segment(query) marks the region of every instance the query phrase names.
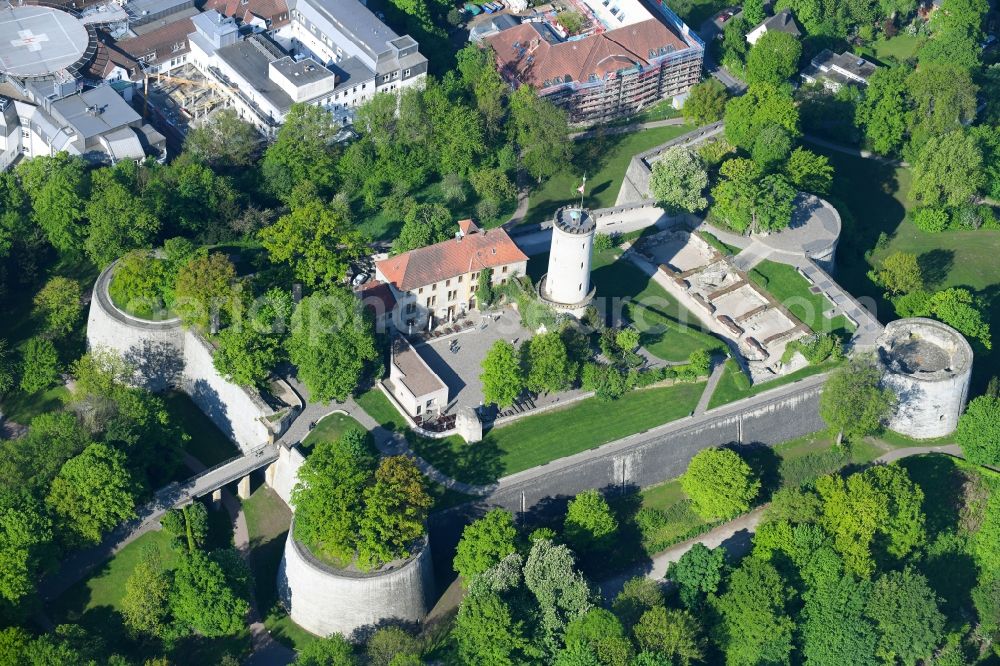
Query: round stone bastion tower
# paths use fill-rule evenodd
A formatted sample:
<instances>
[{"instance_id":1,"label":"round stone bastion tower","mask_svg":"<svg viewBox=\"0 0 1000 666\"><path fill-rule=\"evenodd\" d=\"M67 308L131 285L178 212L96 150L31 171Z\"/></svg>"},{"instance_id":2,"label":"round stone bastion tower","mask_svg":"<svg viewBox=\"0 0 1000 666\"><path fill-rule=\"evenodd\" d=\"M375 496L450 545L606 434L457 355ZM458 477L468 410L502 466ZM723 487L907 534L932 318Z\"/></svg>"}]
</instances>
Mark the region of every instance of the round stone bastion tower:
<instances>
[{"instance_id":1,"label":"round stone bastion tower","mask_svg":"<svg viewBox=\"0 0 1000 666\"><path fill-rule=\"evenodd\" d=\"M539 283L538 292L541 300L558 311L565 312L580 317L594 298L595 290L590 287L591 258L596 226L596 221L588 209L565 207L556 212L553 225L548 270Z\"/></svg>"},{"instance_id":2,"label":"round stone bastion tower","mask_svg":"<svg viewBox=\"0 0 1000 666\"><path fill-rule=\"evenodd\" d=\"M415 548L410 558L368 573L353 569L336 569L317 560L304 545L294 540L294 523L289 530L277 578L279 596L294 623L315 634L325 636L335 632L350 637L356 630L391 621L410 623L422 622L429 610L434 587L433 565L430 549L426 538Z\"/></svg>"},{"instance_id":3,"label":"round stone bastion tower","mask_svg":"<svg viewBox=\"0 0 1000 666\"><path fill-rule=\"evenodd\" d=\"M897 392L899 403L896 412L890 420L889 429L916 439L927 439L945 436L954 431L964 407L970 385L973 357L971 346L958 331L940 322L924 318L910 318L890 322L877 342L877 353L885 370L883 378L884 384Z\"/></svg>"}]
</instances>

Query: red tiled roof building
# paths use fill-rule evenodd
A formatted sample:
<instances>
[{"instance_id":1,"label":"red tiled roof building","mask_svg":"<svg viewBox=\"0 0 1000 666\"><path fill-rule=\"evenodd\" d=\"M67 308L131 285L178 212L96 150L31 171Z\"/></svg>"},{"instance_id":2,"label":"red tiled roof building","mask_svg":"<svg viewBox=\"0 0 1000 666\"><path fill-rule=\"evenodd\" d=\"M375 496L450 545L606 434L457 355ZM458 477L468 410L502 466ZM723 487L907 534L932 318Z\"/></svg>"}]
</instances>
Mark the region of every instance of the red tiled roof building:
<instances>
[{"instance_id":1,"label":"red tiled roof building","mask_svg":"<svg viewBox=\"0 0 1000 666\"><path fill-rule=\"evenodd\" d=\"M515 85L531 85L544 97L568 111L573 122L600 122L634 114L660 100L683 94L700 80L704 48L699 38L663 4L654 0L650 9L638 0L577 0L578 11L588 23L580 35L567 36L555 17L543 14L540 21L524 22L486 38L483 42L493 49L499 69L504 78Z\"/></svg>"}]
</instances>

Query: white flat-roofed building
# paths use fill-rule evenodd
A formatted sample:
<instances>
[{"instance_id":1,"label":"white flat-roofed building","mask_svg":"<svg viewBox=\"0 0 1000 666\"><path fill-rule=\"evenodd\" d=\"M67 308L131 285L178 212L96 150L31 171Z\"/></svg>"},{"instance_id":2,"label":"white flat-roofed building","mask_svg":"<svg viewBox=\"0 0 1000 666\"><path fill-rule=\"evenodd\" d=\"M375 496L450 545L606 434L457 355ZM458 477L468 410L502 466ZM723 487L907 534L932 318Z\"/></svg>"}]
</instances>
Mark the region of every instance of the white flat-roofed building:
<instances>
[{"instance_id":1,"label":"white flat-roofed building","mask_svg":"<svg viewBox=\"0 0 1000 666\"><path fill-rule=\"evenodd\" d=\"M417 350L403 337L396 337L392 342L390 371L386 386L399 404L411 418L422 420L429 415L434 416L446 409L448 402L448 387L422 358Z\"/></svg>"}]
</instances>

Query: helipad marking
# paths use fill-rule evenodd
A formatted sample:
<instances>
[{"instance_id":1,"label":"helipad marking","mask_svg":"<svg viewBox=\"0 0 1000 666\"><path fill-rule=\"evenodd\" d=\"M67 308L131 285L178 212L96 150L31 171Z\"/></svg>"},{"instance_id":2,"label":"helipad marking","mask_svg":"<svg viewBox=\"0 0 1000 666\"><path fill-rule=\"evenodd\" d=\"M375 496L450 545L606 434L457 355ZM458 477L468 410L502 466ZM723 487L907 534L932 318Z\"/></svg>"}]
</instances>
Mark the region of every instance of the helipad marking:
<instances>
[{"instance_id":1,"label":"helipad marking","mask_svg":"<svg viewBox=\"0 0 1000 666\"><path fill-rule=\"evenodd\" d=\"M31 29L18 31L20 39L11 40L11 45L17 47L25 46L30 51L35 52L42 50L42 42L50 41L46 33L35 35Z\"/></svg>"}]
</instances>

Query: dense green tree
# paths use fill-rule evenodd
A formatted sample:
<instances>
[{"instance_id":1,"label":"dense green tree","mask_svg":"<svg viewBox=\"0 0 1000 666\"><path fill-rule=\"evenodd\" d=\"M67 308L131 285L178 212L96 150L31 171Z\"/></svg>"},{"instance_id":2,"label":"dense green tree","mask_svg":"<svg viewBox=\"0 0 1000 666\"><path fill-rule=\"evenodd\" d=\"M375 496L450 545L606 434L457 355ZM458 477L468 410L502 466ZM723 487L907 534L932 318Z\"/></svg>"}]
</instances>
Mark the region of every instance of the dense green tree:
<instances>
[{"instance_id":1,"label":"dense green tree","mask_svg":"<svg viewBox=\"0 0 1000 666\"><path fill-rule=\"evenodd\" d=\"M320 441L300 469L297 483L292 494L292 503L297 512L293 535L315 553L349 562L354 558L363 506L363 493L374 472L375 461L369 448L366 434L358 429L350 429L336 441Z\"/></svg>"},{"instance_id":2,"label":"dense green tree","mask_svg":"<svg viewBox=\"0 0 1000 666\"><path fill-rule=\"evenodd\" d=\"M882 372L873 359L865 357L852 360L847 366L837 369L827 380L820 398L820 414L830 429L838 435L838 441L843 437L861 437L878 432L896 405L897 397L891 389L881 385Z\"/></svg>"},{"instance_id":3,"label":"dense green tree","mask_svg":"<svg viewBox=\"0 0 1000 666\"><path fill-rule=\"evenodd\" d=\"M792 151L784 168L784 173L790 183L798 189L808 192L821 195L828 193L832 184L834 170L826 156L817 154L804 148L800 147Z\"/></svg>"},{"instance_id":4,"label":"dense green tree","mask_svg":"<svg viewBox=\"0 0 1000 666\"><path fill-rule=\"evenodd\" d=\"M692 151L683 147L672 147L667 150L654 162L650 178L650 193L670 212L675 213L700 211L708 205L703 193L708 184L708 173L700 158Z\"/></svg>"},{"instance_id":5,"label":"dense green tree","mask_svg":"<svg viewBox=\"0 0 1000 666\"><path fill-rule=\"evenodd\" d=\"M676 562L670 564L666 573L666 579L674 583L677 587L681 602L689 609L696 610L700 608L707 597L716 593L722 580L725 566L725 554L721 548L711 549L697 542Z\"/></svg>"},{"instance_id":6,"label":"dense green tree","mask_svg":"<svg viewBox=\"0 0 1000 666\"><path fill-rule=\"evenodd\" d=\"M0 337L0 397L2 397L13 389L16 384L16 362L12 351L7 340Z\"/></svg>"},{"instance_id":7,"label":"dense green tree","mask_svg":"<svg viewBox=\"0 0 1000 666\"><path fill-rule=\"evenodd\" d=\"M646 611L664 604L664 594L659 582L645 576L637 576L625 582L625 583L612 602L611 609L627 629L631 629Z\"/></svg>"},{"instance_id":8,"label":"dense green tree","mask_svg":"<svg viewBox=\"0 0 1000 666\"><path fill-rule=\"evenodd\" d=\"M51 521L40 504L24 489L0 488L0 597L12 604L17 604L34 592L36 583L45 562L53 535Z\"/></svg>"},{"instance_id":9,"label":"dense green tree","mask_svg":"<svg viewBox=\"0 0 1000 666\"><path fill-rule=\"evenodd\" d=\"M358 386L367 365L378 357L370 315L362 309L354 295L341 288L334 288L324 292L319 292L305 298L300 302L293 315L291 335L287 344L290 359L297 366L299 375L309 390L313 400L324 401L336 398L342 400Z\"/></svg>"},{"instance_id":10,"label":"dense green tree","mask_svg":"<svg viewBox=\"0 0 1000 666\"><path fill-rule=\"evenodd\" d=\"M478 577L472 584L458 611L453 632L459 658L462 663L496 666L530 663L540 655L532 642L529 629L524 619L518 617L515 610L487 580Z\"/></svg>"},{"instance_id":11,"label":"dense green tree","mask_svg":"<svg viewBox=\"0 0 1000 666\"><path fill-rule=\"evenodd\" d=\"M785 82L798 72L798 62L802 52L802 46L797 37L789 33L775 30L769 30L763 34L751 48L746 61L747 82L752 86L759 84L768 84L777 85ZM748 19L753 23L753 19Z\"/></svg>"},{"instance_id":12,"label":"dense green tree","mask_svg":"<svg viewBox=\"0 0 1000 666\"><path fill-rule=\"evenodd\" d=\"M409 456L395 456L382 459L374 475L374 482L364 490L363 498L365 509L359 520L358 562L362 568L375 568L396 559L409 557L417 539L425 534L425 523L432 501L426 490L423 477L415 462Z\"/></svg>"},{"instance_id":13,"label":"dense green tree","mask_svg":"<svg viewBox=\"0 0 1000 666\"><path fill-rule=\"evenodd\" d=\"M79 283L69 278L57 276L50 279L45 285L35 296L33 300L36 311L44 319L46 332L54 336L62 336L71 332L77 323L83 308L82 301L82 293Z\"/></svg>"},{"instance_id":14,"label":"dense green tree","mask_svg":"<svg viewBox=\"0 0 1000 666\"><path fill-rule=\"evenodd\" d=\"M680 479L681 487L691 499L695 510L699 515L708 520L729 519L747 511L759 493L761 484L749 466L732 449L703 449L691 459L687 469Z\"/></svg>"},{"instance_id":15,"label":"dense green tree","mask_svg":"<svg viewBox=\"0 0 1000 666\"><path fill-rule=\"evenodd\" d=\"M612 546L612 540L618 529L618 522L604 497L597 490L590 490L580 493L569 502L564 523L564 533L571 546L581 555L594 550L606 550Z\"/></svg>"},{"instance_id":16,"label":"dense green tree","mask_svg":"<svg viewBox=\"0 0 1000 666\"><path fill-rule=\"evenodd\" d=\"M198 253L179 269L175 283L173 308L186 326L194 326L205 330L209 329L214 317L223 313L231 316L238 307L239 299L235 267L225 253Z\"/></svg>"},{"instance_id":17,"label":"dense green tree","mask_svg":"<svg viewBox=\"0 0 1000 666\"><path fill-rule=\"evenodd\" d=\"M457 547L453 563L454 570L462 577L464 586L468 586L477 575L493 567L504 558L517 550L516 545L517 532L514 523L513 517L508 511L498 508L490 511L481 518L466 526Z\"/></svg>"},{"instance_id":18,"label":"dense green tree","mask_svg":"<svg viewBox=\"0 0 1000 666\"><path fill-rule=\"evenodd\" d=\"M985 308L978 299L967 290L962 288L953 287L937 292L931 296L927 304L930 314L941 321L953 327L967 337L977 340L987 349L991 349L991 332L983 312Z\"/></svg>"},{"instance_id":19,"label":"dense green tree","mask_svg":"<svg viewBox=\"0 0 1000 666\"><path fill-rule=\"evenodd\" d=\"M450 237L454 226L452 215L446 207L440 204L421 204L413 202L405 213L403 226L397 237L392 244L392 253L398 254L446 240Z\"/></svg>"},{"instance_id":20,"label":"dense green tree","mask_svg":"<svg viewBox=\"0 0 1000 666\"><path fill-rule=\"evenodd\" d=\"M26 393L30 394L47 389L53 385L59 380L60 366L58 353L54 345L49 339L40 337L32 337L26 342L22 353L20 388Z\"/></svg>"},{"instance_id":21,"label":"dense green tree","mask_svg":"<svg viewBox=\"0 0 1000 666\"><path fill-rule=\"evenodd\" d=\"M176 620L206 637L217 637L234 635L245 627L244 617L249 610L249 603L233 590L222 566L212 558L199 551L195 551L184 556L174 575L174 582L171 598L171 609Z\"/></svg>"},{"instance_id":22,"label":"dense green tree","mask_svg":"<svg viewBox=\"0 0 1000 666\"><path fill-rule=\"evenodd\" d=\"M721 64L737 77L745 76L745 62L750 46L744 36L754 27L739 13L726 22L723 27L721 47L722 56Z\"/></svg>"},{"instance_id":23,"label":"dense green tree","mask_svg":"<svg viewBox=\"0 0 1000 666\"><path fill-rule=\"evenodd\" d=\"M81 250L86 228L83 221L88 183L86 164L82 157L69 155L65 152L60 152L51 157L42 156L23 161L16 168L16 172L22 183L24 190L30 198L32 219L43 231L49 243L61 253L78 254Z\"/></svg>"},{"instance_id":24,"label":"dense green tree","mask_svg":"<svg viewBox=\"0 0 1000 666\"><path fill-rule=\"evenodd\" d=\"M632 655L632 646L619 619L606 609L592 607L589 611L569 622L566 627L565 644L568 650L584 648L595 656L598 664L610 666L628 666Z\"/></svg>"},{"instance_id":25,"label":"dense green tree","mask_svg":"<svg viewBox=\"0 0 1000 666\"><path fill-rule=\"evenodd\" d=\"M416 664L420 664L419 656L421 652L421 644L419 640L400 627L392 626L378 628L367 641L366 654L369 666L399 666L399 662L404 658L409 657L417 658Z\"/></svg>"},{"instance_id":26,"label":"dense green tree","mask_svg":"<svg viewBox=\"0 0 1000 666\"><path fill-rule=\"evenodd\" d=\"M730 575L726 591L714 602L721 619L715 628L715 640L722 649L728 666L787 663L792 650L794 622L787 612L787 606L794 596L794 590L787 585L778 572L771 564L750 556Z\"/></svg>"},{"instance_id":27,"label":"dense green tree","mask_svg":"<svg viewBox=\"0 0 1000 666\"><path fill-rule=\"evenodd\" d=\"M306 642L303 648L296 653L295 666L357 666L358 660L354 655L352 645L340 634L332 634L321 639Z\"/></svg>"},{"instance_id":28,"label":"dense green tree","mask_svg":"<svg viewBox=\"0 0 1000 666\"><path fill-rule=\"evenodd\" d=\"M90 444L82 453L66 461L52 483L46 502L55 516L61 532L70 543L89 545L98 543L104 532L135 515L135 484L127 468L127 460L123 453L104 444Z\"/></svg>"},{"instance_id":29,"label":"dense green tree","mask_svg":"<svg viewBox=\"0 0 1000 666\"><path fill-rule=\"evenodd\" d=\"M531 337L527 345L526 363L528 368L525 384L529 390L540 393L554 392L566 388L573 379L573 365L569 358L565 344L558 331L552 331Z\"/></svg>"},{"instance_id":30,"label":"dense green tree","mask_svg":"<svg viewBox=\"0 0 1000 666\"><path fill-rule=\"evenodd\" d=\"M30 236L31 227L28 219L30 209L27 195L23 189L15 172L9 170L0 173L0 261L12 255L12 250Z\"/></svg>"},{"instance_id":31,"label":"dense green tree","mask_svg":"<svg viewBox=\"0 0 1000 666\"><path fill-rule=\"evenodd\" d=\"M124 254L115 266L113 278L109 286L109 292L116 306L131 312L157 312L163 309L168 292L172 300L173 286L173 278L166 263L151 256L149 251L135 250Z\"/></svg>"},{"instance_id":32,"label":"dense green tree","mask_svg":"<svg viewBox=\"0 0 1000 666\"><path fill-rule=\"evenodd\" d=\"M280 359L282 352L280 338L263 333L248 325L229 326L219 333L217 347L213 356L213 364L222 375L243 386L263 385Z\"/></svg>"},{"instance_id":33,"label":"dense green tree","mask_svg":"<svg viewBox=\"0 0 1000 666\"><path fill-rule=\"evenodd\" d=\"M915 105L910 123L910 152L917 155L927 140L934 136L940 136L971 121L975 117L977 89L968 71L955 65L934 63L922 66L908 76L906 85Z\"/></svg>"},{"instance_id":34,"label":"dense green tree","mask_svg":"<svg viewBox=\"0 0 1000 666\"><path fill-rule=\"evenodd\" d=\"M495 296L492 282L493 280L493 272L491 268L485 268L479 272L476 291L476 297L479 309L484 310L494 303Z\"/></svg>"},{"instance_id":35,"label":"dense green tree","mask_svg":"<svg viewBox=\"0 0 1000 666\"><path fill-rule=\"evenodd\" d=\"M816 488L823 501L822 524L833 537L833 545L842 556L847 570L860 576L869 577L875 569L875 556L881 554L873 551L877 548L896 558L902 558L912 551L924 537L924 517L921 507L923 491L912 482L904 469L897 466L884 466L870 469L844 478L835 475L820 477L816 482Z\"/></svg>"},{"instance_id":36,"label":"dense green tree","mask_svg":"<svg viewBox=\"0 0 1000 666\"><path fill-rule=\"evenodd\" d=\"M778 174L763 176L759 166L751 160L736 158L725 161L720 168L721 179L712 191L714 202L712 213L735 230L742 233L748 231L755 232L783 230L790 223L796 191Z\"/></svg>"},{"instance_id":37,"label":"dense green tree","mask_svg":"<svg viewBox=\"0 0 1000 666\"><path fill-rule=\"evenodd\" d=\"M820 666L874 666L880 662L876 656L876 644L878 637L874 624L864 615L870 592L870 583L858 581L840 572L837 577L805 593L801 624L802 652L808 663Z\"/></svg>"},{"instance_id":38,"label":"dense green tree","mask_svg":"<svg viewBox=\"0 0 1000 666\"><path fill-rule=\"evenodd\" d=\"M241 119L235 109L224 108L215 112L199 125L190 129L185 138L184 152L210 165L216 169L235 169L249 167L254 164L257 151L262 143L262 137L253 125Z\"/></svg>"},{"instance_id":39,"label":"dense green tree","mask_svg":"<svg viewBox=\"0 0 1000 666\"><path fill-rule=\"evenodd\" d=\"M920 150L913 168L913 176L910 197L923 206L959 206L967 203L987 183L982 169L983 165L982 152L975 138L963 130L955 130L943 135L930 137Z\"/></svg>"},{"instance_id":40,"label":"dense green tree","mask_svg":"<svg viewBox=\"0 0 1000 666\"><path fill-rule=\"evenodd\" d=\"M329 194L335 185L337 154L333 146L338 129L330 112L320 106L298 103L292 105L274 141L267 149L261 164L264 179L273 195L286 202L290 201L294 187L306 181L311 181L319 194Z\"/></svg>"},{"instance_id":41,"label":"dense green tree","mask_svg":"<svg viewBox=\"0 0 1000 666\"><path fill-rule=\"evenodd\" d=\"M517 352L512 344L502 340L497 340L487 353L482 362L482 372L480 376L483 390L484 400L487 404L494 403L503 408L510 406L520 395L524 389L524 379Z\"/></svg>"},{"instance_id":42,"label":"dense green tree","mask_svg":"<svg viewBox=\"0 0 1000 666\"><path fill-rule=\"evenodd\" d=\"M699 126L715 122L723 117L728 96L728 92L725 86L716 78L708 78L690 89L687 97L682 108L682 114L689 123Z\"/></svg>"},{"instance_id":43,"label":"dense green tree","mask_svg":"<svg viewBox=\"0 0 1000 666\"><path fill-rule=\"evenodd\" d=\"M932 13L930 23L933 34L931 39L922 46L918 55L921 66L932 63L943 63L969 70L977 69L980 65L980 42L983 38L983 20L989 10L989 3L983 0L945 0L941 6L941 11Z\"/></svg>"},{"instance_id":44,"label":"dense green tree","mask_svg":"<svg viewBox=\"0 0 1000 666\"><path fill-rule=\"evenodd\" d=\"M876 273L878 283L887 289L893 295L913 292L923 289L924 285L922 270L915 254L903 252L894 252L883 259Z\"/></svg>"},{"instance_id":45,"label":"dense green tree","mask_svg":"<svg viewBox=\"0 0 1000 666\"><path fill-rule=\"evenodd\" d=\"M104 267L128 251L150 246L160 229L160 221L136 190L137 168L133 162L124 161L114 167L98 169L92 173L92 187L85 211L88 220L87 235L84 246L88 256L97 266Z\"/></svg>"},{"instance_id":46,"label":"dense green tree","mask_svg":"<svg viewBox=\"0 0 1000 666\"><path fill-rule=\"evenodd\" d=\"M751 26L756 26L763 22L767 16L765 12L765 4L764 0L749 0L743 4L743 17L748 21Z\"/></svg>"},{"instance_id":47,"label":"dense green tree","mask_svg":"<svg viewBox=\"0 0 1000 666\"><path fill-rule=\"evenodd\" d=\"M792 150L793 142L787 131L779 125L769 125L763 127L755 139L751 151L752 159L759 165L764 172L772 172L776 170L787 161Z\"/></svg>"},{"instance_id":48,"label":"dense green tree","mask_svg":"<svg viewBox=\"0 0 1000 666\"><path fill-rule=\"evenodd\" d=\"M704 653L698 620L689 611L683 610L669 609L663 606L658 606L644 613L633 630L640 650L656 653L668 658L670 663L685 666L703 659Z\"/></svg>"},{"instance_id":49,"label":"dense green tree","mask_svg":"<svg viewBox=\"0 0 1000 666\"><path fill-rule=\"evenodd\" d=\"M1000 398L989 395L983 395L971 400L959 420L955 436L967 460L977 465L995 466L1000 465Z\"/></svg>"},{"instance_id":50,"label":"dense green tree","mask_svg":"<svg viewBox=\"0 0 1000 666\"><path fill-rule=\"evenodd\" d=\"M88 433L81 428L73 414L66 412L50 412L40 414L32 419L27 434L15 440L0 440L0 482L12 489L25 488L36 496L42 496L65 462L85 449L91 442Z\"/></svg>"},{"instance_id":51,"label":"dense green tree","mask_svg":"<svg viewBox=\"0 0 1000 666\"><path fill-rule=\"evenodd\" d=\"M907 115L910 103L908 92L908 81L912 71L904 66L878 68L870 78L864 97L857 107L856 122L863 129L866 141L874 151L883 154L894 154L902 148L907 129Z\"/></svg>"},{"instance_id":52,"label":"dense green tree","mask_svg":"<svg viewBox=\"0 0 1000 666\"><path fill-rule=\"evenodd\" d=\"M590 599L591 593L587 581L575 568L572 552L565 545L553 545L549 540L541 540L534 543L524 566L524 581L538 603L542 641L549 651L553 652L561 642L566 625L591 609Z\"/></svg>"},{"instance_id":53,"label":"dense green tree","mask_svg":"<svg viewBox=\"0 0 1000 666\"><path fill-rule=\"evenodd\" d=\"M184 543L188 551L192 552L202 547L207 539L209 527L207 510L204 504L197 502L193 502L182 508L168 511L161 520L163 530Z\"/></svg>"},{"instance_id":54,"label":"dense green tree","mask_svg":"<svg viewBox=\"0 0 1000 666\"><path fill-rule=\"evenodd\" d=\"M901 571L890 571L875 580L867 606L866 613L875 623L879 631L876 653L887 663L915 664L929 658L941 640L945 624L945 617L939 610L936 597L923 575L908 568Z\"/></svg>"},{"instance_id":55,"label":"dense green tree","mask_svg":"<svg viewBox=\"0 0 1000 666\"><path fill-rule=\"evenodd\" d=\"M126 628L134 635L163 636L168 629L171 579L163 567L158 551L154 546L143 547L138 562L125 583L124 594L121 600L121 613Z\"/></svg>"},{"instance_id":56,"label":"dense green tree","mask_svg":"<svg viewBox=\"0 0 1000 666\"><path fill-rule=\"evenodd\" d=\"M273 225L262 230L259 235L262 244L268 251L272 261L289 263L297 278L311 286L332 286L340 282L345 277L351 261L363 253L364 247L361 236L351 224L350 213L346 201L338 197L329 203L324 202L310 183L305 183L296 187L291 196L289 213L283 216Z\"/></svg>"},{"instance_id":57,"label":"dense green tree","mask_svg":"<svg viewBox=\"0 0 1000 666\"><path fill-rule=\"evenodd\" d=\"M732 144L747 150L751 149L756 138L765 127L777 125L785 129L792 138L800 137L798 110L792 97L780 87L763 83L751 87L744 95L731 99L727 104L725 116L725 136Z\"/></svg>"},{"instance_id":58,"label":"dense green tree","mask_svg":"<svg viewBox=\"0 0 1000 666\"><path fill-rule=\"evenodd\" d=\"M510 130L521 151L521 162L526 170L539 181L553 174L570 160L572 149L572 143L568 137L568 117L565 111L555 106L550 102L537 96L532 86L524 85L516 89L511 96L510 103L511 117Z\"/></svg>"},{"instance_id":59,"label":"dense green tree","mask_svg":"<svg viewBox=\"0 0 1000 666\"><path fill-rule=\"evenodd\" d=\"M215 226L232 219L236 210L238 195L229 178L217 175L204 163L186 154L182 154L167 167L154 172L156 176L145 188L144 197L152 199L160 217L171 234L186 234L197 233L212 238L216 233Z\"/></svg>"}]
</instances>

